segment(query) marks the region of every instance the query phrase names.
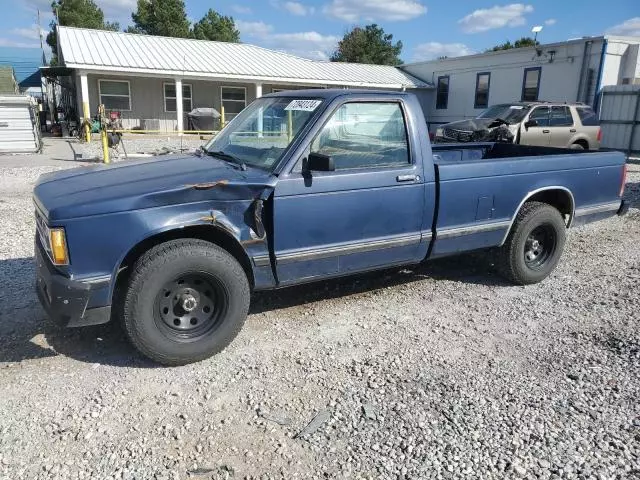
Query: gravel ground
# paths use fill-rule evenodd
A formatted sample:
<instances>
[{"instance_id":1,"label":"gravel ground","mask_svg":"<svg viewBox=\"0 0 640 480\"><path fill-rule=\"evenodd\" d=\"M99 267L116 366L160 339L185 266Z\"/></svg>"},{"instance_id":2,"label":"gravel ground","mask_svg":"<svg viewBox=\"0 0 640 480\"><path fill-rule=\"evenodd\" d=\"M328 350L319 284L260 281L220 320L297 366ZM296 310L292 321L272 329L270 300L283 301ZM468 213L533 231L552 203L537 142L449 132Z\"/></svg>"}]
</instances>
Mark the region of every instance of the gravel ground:
<instances>
[{"instance_id":1,"label":"gravel ground","mask_svg":"<svg viewBox=\"0 0 640 480\"><path fill-rule=\"evenodd\" d=\"M626 196L633 203L629 215L572 230L561 265L551 277L539 285L512 287L494 274L482 254L437 261L415 269L395 270L256 296L245 328L229 348L210 360L181 368L158 368L140 356L128 345L116 325L63 331L45 321L32 289L33 220L30 193L35 178L51 167L0 169L0 386L0 479L164 479L297 478L439 479L462 478L640 479L640 292L640 163L631 164Z\"/></svg>"}]
</instances>

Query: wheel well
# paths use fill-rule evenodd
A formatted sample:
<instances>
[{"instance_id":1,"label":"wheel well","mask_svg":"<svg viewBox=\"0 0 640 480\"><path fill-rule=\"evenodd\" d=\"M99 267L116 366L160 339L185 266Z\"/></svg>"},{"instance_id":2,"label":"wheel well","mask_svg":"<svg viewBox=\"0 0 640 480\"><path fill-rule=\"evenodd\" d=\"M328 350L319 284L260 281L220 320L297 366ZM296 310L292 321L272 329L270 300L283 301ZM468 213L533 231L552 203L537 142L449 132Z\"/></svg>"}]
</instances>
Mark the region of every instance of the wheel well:
<instances>
[{"instance_id":1,"label":"wheel well","mask_svg":"<svg viewBox=\"0 0 640 480\"><path fill-rule=\"evenodd\" d=\"M579 144L585 148L587 150L589 149L589 145L586 139L579 139L573 142L575 144Z\"/></svg>"},{"instance_id":2,"label":"wheel well","mask_svg":"<svg viewBox=\"0 0 640 480\"><path fill-rule=\"evenodd\" d=\"M574 212L573 196L567 191L562 189L550 189L540 191L527 198L525 202L530 202L534 201L546 203L554 207L562 214L568 227L571 222Z\"/></svg>"},{"instance_id":3,"label":"wheel well","mask_svg":"<svg viewBox=\"0 0 640 480\"><path fill-rule=\"evenodd\" d=\"M190 238L204 240L215 244L226 250L239 262L246 274L251 287L253 290L254 282L253 270L249 258L244 250L234 237L219 228L205 225L200 225L171 230L149 237L145 239L133 247L127 254L119 266L117 276L114 292L128 279L130 272L130 267L146 252L152 248L160 244L170 240Z\"/></svg>"}]
</instances>

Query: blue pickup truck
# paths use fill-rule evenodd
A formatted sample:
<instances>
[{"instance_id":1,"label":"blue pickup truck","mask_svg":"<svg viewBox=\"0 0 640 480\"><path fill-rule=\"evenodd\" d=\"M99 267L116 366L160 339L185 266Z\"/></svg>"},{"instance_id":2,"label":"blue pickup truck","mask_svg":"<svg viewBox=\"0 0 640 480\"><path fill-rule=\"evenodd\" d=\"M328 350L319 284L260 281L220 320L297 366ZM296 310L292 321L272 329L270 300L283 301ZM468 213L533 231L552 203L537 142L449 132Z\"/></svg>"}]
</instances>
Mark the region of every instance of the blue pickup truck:
<instances>
[{"instance_id":1,"label":"blue pickup truck","mask_svg":"<svg viewBox=\"0 0 640 480\"><path fill-rule=\"evenodd\" d=\"M201 360L219 352L234 339L245 321L252 292L400 265L481 249L497 251L500 272L515 284L531 284L547 278L559 261L569 227L624 213L625 157L616 152L590 152L495 143L431 145L423 114L417 99L411 93L349 90L301 90L267 95L253 102L195 154L91 166L42 175L35 188L37 294L48 315L64 326L95 325L118 319L135 347L158 363L176 365Z\"/></svg>"}]
</instances>

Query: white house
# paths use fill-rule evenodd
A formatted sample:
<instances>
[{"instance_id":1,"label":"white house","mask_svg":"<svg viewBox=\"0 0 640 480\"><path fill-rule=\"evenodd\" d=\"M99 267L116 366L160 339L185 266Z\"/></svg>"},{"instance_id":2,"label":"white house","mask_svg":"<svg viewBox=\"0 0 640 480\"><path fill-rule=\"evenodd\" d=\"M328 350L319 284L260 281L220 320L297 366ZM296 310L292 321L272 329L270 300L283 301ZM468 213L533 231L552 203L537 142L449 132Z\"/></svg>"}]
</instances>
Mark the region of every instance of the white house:
<instances>
[{"instance_id":1,"label":"white house","mask_svg":"<svg viewBox=\"0 0 640 480\"><path fill-rule=\"evenodd\" d=\"M581 102L596 106L598 94L603 86L640 83L640 58L639 51L640 37L599 36L529 47L407 64L400 67L403 71L436 86L436 91L421 98L427 119L432 130L438 124L476 116L489 105L508 102L541 100L554 101Z\"/></svg>"},{"instance_id":2,"label":"white house","mask_svg":"<svg viewBox=\"0 0 640 480\"><path fill-rule=\"evenodd\" d=\"M264 94L284 89L342 87L397 89L411 89L419 93L433 89L432 85L392 66L371 65L314 61L248 44L218 42L142 35L58 26L58 56L61 67L48 69L52 73L58 72L69 77L81 118L95 115L98 104L104 104L107 110L120 111L125 128L159 129L165 131L182 131L185 127L185 114L194 108L211 107L219 111L224 107L226 120L231 119L249 103Z\"/></svg>"}]
</instances>

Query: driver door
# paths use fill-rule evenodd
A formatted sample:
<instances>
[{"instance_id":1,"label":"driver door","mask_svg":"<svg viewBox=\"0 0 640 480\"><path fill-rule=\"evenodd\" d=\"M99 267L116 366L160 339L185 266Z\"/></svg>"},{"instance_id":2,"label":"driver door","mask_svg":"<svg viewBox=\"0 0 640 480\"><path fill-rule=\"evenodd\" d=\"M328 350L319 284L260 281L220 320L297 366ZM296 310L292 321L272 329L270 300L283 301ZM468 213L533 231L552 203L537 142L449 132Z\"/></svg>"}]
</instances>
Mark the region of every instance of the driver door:
<instances>
[{"instance_id":1,"label":"driver door","mask_svg":"<svg viewBox=\"0 0 640 480\"><path fill-rule=\"evenodd\" d=\"M545 106L540 106L533 109L523 123L520 132L520 144L524 145L545 146L550 146L551 136L549 126L549 107ZM537 122L536 126L525 127L526 121L533 121Z\"/></svg>"},{"instance_id":2,"label":"driver door","mask_svg":"<svg viewBox=\"0 0 640 480\"><path fill-rule=\"evenodd\" d=\"M420 241L425 197L423 176L420 165L412 155L420 150L409 141L415 135L408 135L405 109L401 100L387 97L382 101L348 101L336 108L289 173L281 176L274 192L274 247L278 280L284 284L372 269L383 266L416 262L425 257L427 247ZM302 172L302 160L311 151L333 158L335 171Z\"/></svg>"}]
</instances>

